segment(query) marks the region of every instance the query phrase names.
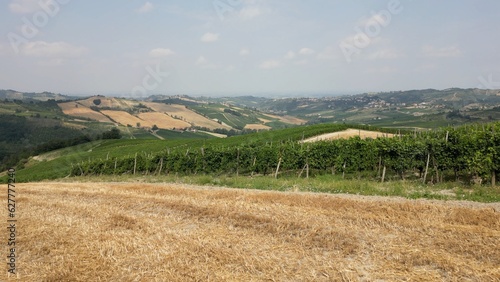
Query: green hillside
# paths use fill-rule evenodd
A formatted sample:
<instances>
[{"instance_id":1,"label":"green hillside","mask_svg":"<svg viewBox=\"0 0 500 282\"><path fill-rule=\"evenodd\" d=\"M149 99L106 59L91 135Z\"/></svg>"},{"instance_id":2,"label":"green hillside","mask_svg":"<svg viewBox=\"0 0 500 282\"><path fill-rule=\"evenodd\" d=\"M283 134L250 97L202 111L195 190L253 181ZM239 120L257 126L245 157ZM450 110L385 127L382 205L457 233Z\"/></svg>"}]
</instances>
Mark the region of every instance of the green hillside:
<instances>
[{"instance_id":1,"label":"green hillside","mask_svg":"<svg viewBox=\"0 0 500 282\"><path fill-rule=\"evenodd\" d=\"M200 138L180 139L169 138L169 140L143 139L100 140L54 151L32 158L26 163L24 168L19 170L17 174L19 182L61 178L69 175L72 166L80 162L89 160L122 158L128 156L133 156L137 153L146 155L166 150L176 150L181 148L182 150L197 149L204 146L209 146L224 147L266 144L295 141L325 133L340 131L349 128L369 129L363 126L337 124L320 124L311 126L297 127L286 129L261 132L238 136L231 137L223 139L213 138L204 139ZM381 130L385 132L394 132L394 130Z\"/></svg>"}]
</instances>

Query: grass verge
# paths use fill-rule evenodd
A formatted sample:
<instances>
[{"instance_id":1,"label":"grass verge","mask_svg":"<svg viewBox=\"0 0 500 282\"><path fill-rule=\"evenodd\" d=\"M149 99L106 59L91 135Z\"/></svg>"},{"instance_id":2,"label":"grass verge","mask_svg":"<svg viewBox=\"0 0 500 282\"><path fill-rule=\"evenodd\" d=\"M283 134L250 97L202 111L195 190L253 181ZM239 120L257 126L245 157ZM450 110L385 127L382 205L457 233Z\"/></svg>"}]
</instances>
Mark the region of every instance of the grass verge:
<instances>
[{"instance_id":1,"label":"grass verge","mask_svg":"<svg viewBox=\"0 0 500 282\"><path fill-rule=\"evenodd\" d=\"M233 188L267 190L290 192L307 192L341 194L350 194L368 196L381 196L402 197L412 199L461 200L489 203L500 202L500 187L495 188L482 186L468 186L458 183L446 183L434 185L425 185L417 181L394 181L382 183L366 180L357 180L353 179L345 180L338 176L326 175L308 179L292 177L275 178L267 176L226 176L195 175L183 176L178 175L158 176L143 176L121 175L116 176L82 177L66 178L62 181L89 182L119 182L172 183L193 185L214 186Z\"/></svg>"}]
</instances>

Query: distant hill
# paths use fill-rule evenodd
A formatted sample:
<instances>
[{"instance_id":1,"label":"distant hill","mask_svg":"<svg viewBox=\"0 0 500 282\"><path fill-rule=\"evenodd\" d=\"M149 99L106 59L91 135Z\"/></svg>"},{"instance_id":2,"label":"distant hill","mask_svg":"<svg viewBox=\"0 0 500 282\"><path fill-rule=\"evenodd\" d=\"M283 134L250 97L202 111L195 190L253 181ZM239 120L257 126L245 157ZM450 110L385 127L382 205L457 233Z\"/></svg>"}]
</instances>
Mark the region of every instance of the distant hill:
<instances>
[{"instance_id":1,"label":"distant hill","mask_svg":"<svg viewBox=\"0 0 500 282\"><path fill-rule=\"evenodd\" d=\"M49 92L35 93L28 93L20 92L13 90L0 90L0 99L29 101L47 101L51 99L58 101L63 100L67 100L78 99L75 97L59 94Z\"/></svg>"},{"instance_id":2,"label":"distant hill","mask_svg":"<svg viewBox=\"0 0 500 282\"><path fill-rule=\"evenodd\" d=\"M500 90L488 90L451 88L443 90L432 89L370 93L334 97L312 98L305 97L301 98L283 98L275 99L257 98L249 96L242 97L214 98L207 98L206 101L230 103L244 107L249 107L261 111L278 115L285 115L294 116L306 120L310 123L339 122L360 123L379 126L416 127L425 127L429 128L447 125L456 125L473 122L480 122L496 120L500 120Z\"/></svg>"},{"instance_id":3,"label":"distant hill","mask_svg":"<svg viewBox=\"0 0 500 282\"><path fill-rule=\"evenodd\" d=\"M118 126L128 138L160 138L150 129L158 127L160 134L166 134L165 130L176 131L203 131L228 135L232 135L255 130L266 130L290 127L302 124L329 123L356 123L384 127L411 127L432 128L449 125L459 125L467 123L495 121L500 120L500 90L488 90L451 88L443 90L430 89L368 93L332 97L270 98L250 96L226 97L193 97L185 95L154 95L142 100L97 96L83 98L45 92L41 93L24 93L12 90L0 90L0 99L12 101L25 101L24 105L19 104L0 106L0 114L36 115L37 111L35 106L44 101L58 101L58 109L51 109L51 117L61 118L65 125L80 128L96 129L102 126ZM47 110L39 114L47 116Z\"/></svg>"}]
</instances>

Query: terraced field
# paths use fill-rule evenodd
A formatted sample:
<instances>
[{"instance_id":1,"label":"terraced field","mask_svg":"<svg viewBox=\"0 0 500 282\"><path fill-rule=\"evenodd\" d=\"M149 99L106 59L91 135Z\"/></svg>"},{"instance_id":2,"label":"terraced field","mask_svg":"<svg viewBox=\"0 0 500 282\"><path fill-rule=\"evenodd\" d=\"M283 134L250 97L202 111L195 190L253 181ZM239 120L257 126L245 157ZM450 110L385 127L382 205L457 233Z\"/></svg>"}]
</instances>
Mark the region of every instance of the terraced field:
<instances>
[{"instance_id":1,"label":"terraced field","mask_svg":"<svg viewBox=\"0 0 500 282\"><path fill-rule=\"evenodd\" d=\"M498 281L500 277L500 204L484 204L465 202L416 201L392 198L242 190L168 184L124 183L44 183L17 184L19 224L18 246L19 264L19 281L258 281ZM2 193L1 200L6 203L6 193Z\"/></svg>"}]
</instances>

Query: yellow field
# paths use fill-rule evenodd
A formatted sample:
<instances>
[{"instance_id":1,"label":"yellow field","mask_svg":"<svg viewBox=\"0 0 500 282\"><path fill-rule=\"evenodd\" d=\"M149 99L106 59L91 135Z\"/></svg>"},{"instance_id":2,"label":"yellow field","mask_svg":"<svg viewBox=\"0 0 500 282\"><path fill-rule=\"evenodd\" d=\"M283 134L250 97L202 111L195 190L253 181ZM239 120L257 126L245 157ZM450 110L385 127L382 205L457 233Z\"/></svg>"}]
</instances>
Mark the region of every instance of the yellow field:
<instances>
[{"instance_id":1,"label":"yellow field","mask_svg":"<svg viewBox=\"0 0 500 282\"><path fill-rule=\"evenodd\" d=\"M190 128L191 124L188 123L177 119L175 119L165 114L157 112L149 112L147 113L142 113L138 115L139 118L145 121L150 124L156 124L158 128L165 129L177 129Z\"/></svg>"},{"instance_id":2,"label":"yellow field","mask_svg":"<svg viewBox=\"0 0 500 282\"><path fill-rule=\"evenodd\" d=\"M96 99L101 99L101 104L97 106L99 107L105 107L117 109L123 109L125 110L131 108L135 105L139 104L139 102L124 99L116 98L112 98L95 96L84 100L79 100L80 103L88 107L92 106L96 106L95 105L93 101Z\"/></svg>"},{"instance_id":3,"label":"yellow field","mask_svg":"<svg viewBox=\"0 0 500 282\"><path fill-rule=\"evenodd\" d=\"M243 128L247 129L256 130L270 130L271 128L271 127L261 124L248 124Z\"/></svg>"},{"instance_id":4,"label":"yellow field","mask_svg":"<svg viewBox=\"0 0 500 282\"><path fill-rule=\"evenodd\" d=\"M128 183L46 183L17 184L19 281L378 281L500 281L500 205L457 202L417 201L391 198L255 191L160 184ZM6 203L6 193L1 193L0 199ZM1 214L6 222L6 211Z\"/></svg>"},{"instance_id":5,"label":"yellow field","mask_svg":"<svg viewBox=\"0 0 500 282\"><path fill-rule=\"evenodd\" d=\"M100 111L107 116L108 116L117 122L125 126L130 125L134 127L136 127L137 123L141 123L140 124L141 127L151 127L155 124L153 124L147 121L143 120L124 111L104 110Z\"/></svg>"},{"instance_id":6,"label":"yellow field","mask_svg":"<svg viewBox=\"0 0 500 282\"><path fill-rule=\"evenodd\" d=\"M306 139L302 142L314 142L326 140L345 139L352 137L359 136L361 139L372 138L374 139L380 137L394 137L394 134L391 134L374 131L370 131L354 129L350 129L346 130L337 132L324 134Z\"/></svg>"},{"instance_id":7,"label":"yellow field","mask_svg":"<svg viewBox=\"0 0 500 282\"><path fill-rule=\"evenodd\" d=\"M75 102L68 102L64 103L59 103L58 105L62 110L65 114L76 117L90 118L91 119L96 120L100 122L107 122L112 123L112 121L108 118L100 113L93 110L89 108Z\"/></svg>"},{"instance_id":8,"label":"yellow field","mask_svg":"<svg viewBox=\"0 0 500 282\"><path fill-rule=\"evenodd\" d=\"M186 108L185 106L172 104L172 105L165 104L159 103L149 102L143 104L154 110L161 113L166 113L172 116L176 116L182 119L185 119L185 121L193 124L196 126L205 127L210 129L223 128L228 129L232 128L226 125L222 125L214 121L196 113Z\"/></svg>"}]
</instances>

